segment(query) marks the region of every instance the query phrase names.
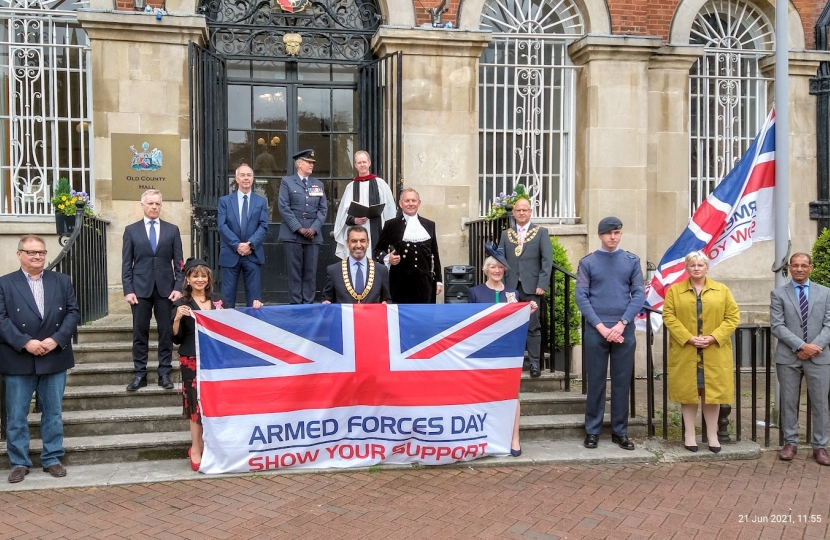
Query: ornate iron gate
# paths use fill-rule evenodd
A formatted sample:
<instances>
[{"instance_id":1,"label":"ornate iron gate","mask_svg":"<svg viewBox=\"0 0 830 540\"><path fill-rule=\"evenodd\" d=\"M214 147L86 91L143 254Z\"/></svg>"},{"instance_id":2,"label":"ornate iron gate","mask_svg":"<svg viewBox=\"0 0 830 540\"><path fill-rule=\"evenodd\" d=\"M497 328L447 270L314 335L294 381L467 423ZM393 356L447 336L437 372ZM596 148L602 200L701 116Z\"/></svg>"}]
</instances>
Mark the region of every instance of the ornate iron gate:
<instances>
[{"instance_id":1,"label":"ornate iron gate","mask_svg":"<svg viewBox=\"0 0 830 540\"><path fill-rule=\"evenodd\" d=\"M401 172L402 144L401 134L402 124L401 108L402 104L401 85L402 87L401 52L391 53L360 68L358 84L359 109L359 148L367 150L372 157L376 174L386 180L398 198L403 187L403 180Z\"/></svg>"},{"instance_id":2,"label":"ornate iron gate","mask_svg":"<svg viewBox=\"0 0 830 540\"><path fill-rule=\"evenodd\" d=\"M278 234L282 219L276 204L282 177L294 174L293 153L306 148L315 148L317 163L313 174L323 182L329 204L317 274L317 287L322 288L326 265L336 260L334 243L330 236L342 191L354 175L352 163L355 150L366 147L373 156L375 172L394 185L401 182L400 102L400 54L393 54L379 60L372 60L371 40L382 20L375 0L199 0L199 10L208 21L208 50L191 46L191 83L193 252L216 264L219 244L215 208L219 197L230 191L235 167L244 162L253 166L256 180L254 189L269 200L271 220L264 244L266 259L261 301L276 303L287 301L287 270Z\"/></svg>"},{"instance_id":3,"label":"ornate iron gate","mask_svg":"<svg viewBox=\"0 0 830 540\"><path fill-rule=\"evenodd\" d=\"M191 42L189 50L190 117L191 153L191 202L192 208L191 235L193 256L205 259L217 270L219 250L219 236L217 226L217 200L228 192L227 171L228 146L226 137L227 123L227 78L224 60Z\"/></svg>"}]
</instances>

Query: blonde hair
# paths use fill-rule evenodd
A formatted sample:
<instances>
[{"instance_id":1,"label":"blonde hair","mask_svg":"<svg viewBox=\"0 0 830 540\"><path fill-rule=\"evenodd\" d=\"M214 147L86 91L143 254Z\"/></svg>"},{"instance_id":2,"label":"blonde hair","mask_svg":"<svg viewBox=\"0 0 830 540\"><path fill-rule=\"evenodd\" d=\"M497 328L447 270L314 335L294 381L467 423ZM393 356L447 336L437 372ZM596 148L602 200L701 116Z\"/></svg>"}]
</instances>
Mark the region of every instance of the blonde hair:
<instances>
[{"instance_id":1,"label":"blonde hair","mask_svg":"<svg viewBox=\"0 0 830 540\"><path fill-rule=\"evenodd\" d=\"M490 267L494 265L499 265L503 267L505 266L500 262L493 256L488 256L484 261L482 265L482 270L485 276L489 277L487 273Z\"/></svg>"},{"instance_id":2,"label":"blonde hair","mask_svg":"<svg viewBox=\"0 0 830 540\"><path fill-rule=\"evenodd\" d=\"M703 261L707 268L709 267L709 259L706 254L702 251L698 250L699 251L693 251L686 255L685 260L685 266L687 266L694 262Z\"/></svg>"}]
</instances>

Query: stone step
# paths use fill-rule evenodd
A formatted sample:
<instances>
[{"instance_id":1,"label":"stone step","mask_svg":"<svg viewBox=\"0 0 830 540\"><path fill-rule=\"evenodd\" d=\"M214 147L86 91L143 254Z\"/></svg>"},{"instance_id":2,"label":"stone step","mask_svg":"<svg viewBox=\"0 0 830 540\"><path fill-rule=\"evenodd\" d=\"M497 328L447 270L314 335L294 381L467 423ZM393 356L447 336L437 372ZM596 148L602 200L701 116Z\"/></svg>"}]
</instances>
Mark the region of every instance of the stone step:
<instances>
[{"instance_id":1,"label":"stone step","mask_svg":"<svg viewBox=\"0 0 830 540\"><path fill-rule=\"evenodd\" d=\"M64 393L63 406L63 411L76 411L129 408L173 406L177 405L181 408L182 400L180 386L173 390L166 390L155 384L151 384L135 392L126 392L126 386L129 381L125 381L124 384L96 386L67 386Z\"/></svg>"},{"instance_id":2,"label":"stone step","mask_svg":"<svg viewBox=\"0 0 830 540\"><path fill-rule=\"evenodd\" d=\"M569 414L520 416L520 436L522 440L532 440L536 441L545 440L558 440L580 438L584 438L585 434L584 425L585 419L584 412L580 414ZM645 417L629 418L628 427L628 437L645 437L647 433L647 421ZM601 445L606 439L610 445L611 432L610 427L610 415L606 414L603 421L603 435L600 440Z\"/></svg>"},{"instance_id":3,"label":"stone step","mask_svg":"<svg viewBox=\"0 0 830 540\"><path fill-rule=\"evenodd\" d=\"M521 416L528 416L551 415L572 414L584 414L585 409L586 397L580 393L557 391L551 392L521 392L519 396L521 404Z\"/></svg>"},{"instance_id":4,"label":"stone step","mask_svg":"<svg viewBox=\"0 0 830 540\"><path fill-rule=\"evenodd\" d=\"M88 437L92 436L134 434L166 432L189 432L189 421L182 416L182 411L181 407L155 407L136 409L116 409L81 411L63 411L64 437ZM31 413L28 418L30 429L30 436L35 439L40 437L41 414L37 413Z\"/></svg>"},{"instance_id":5,"label":"stone step","mask_svg":"<svg viewBox=\"0 0 830 540\"><path fill-rule=\"evenodd\" d=\"M131 343L133 336L133 328L131 324L104 325L96 321L95 324L80 326L78 329L78 344L104 343L113 342L126 342ZM151 323L150 334L150 341L158 341L158 334L156 325Z\"/></svg>"},{"instance_id":6,"label":"stone step","mask_svg":"<svg viewBox=\"0 0 830 540\"><path fill-rule=\"evenodd\" d=\"M77 364L112 362L132 362L132 345L131 341L111 341L113 342L90 343L81 343L72 346L76 365ZM149 344L149 357L152 363L157 357L158 341L151 341Z\"/></svg>"},{"instance_id":7,"label":"stone step","mask_svg":"<svg viewBox=\"0 0 830 540\"><path fill-rule=\"evenodd\" d=\"M141 433L118 435L76 437L64 437L65 456L60 461L65 465L84 465L106 463L126 463L140 461L170 459L186 459L190 441L190 433L185 431ZM42 449L42 440L32 438L30 445L30 455L35 467L40 467L40 453ZM0 469L10 469L6 444L3 440L0 444Z\"/></svg>"},{"instance_id":8,"label":"stone step","mask_svg":"<svg viewBox=\"0 0 830 540\"><path fill-rule=\"evenodd\" d=\"M531 378L529 372L523 371L521 377L521 381L520 392L550 392L564 389L564 372L558 372L542 371L541 377Z\"/></svg>"},{"instance_id":9,"label":"stone step","mask_svg":"<svg viewBox=\"0 0 830 540\"><path fill-rule=\"evenodd\" d=\"M67 386L91 386L122 385L125 389L134 376L134 367L131 361L123 362L102 362L78 364L68 372L67 381ZM157 385L157 379L155 360L151 359L148 369L148 386ZM171 376L174 383L178 383L180 379L178 358L174 357Z\"/></svg>"}]
</instances>

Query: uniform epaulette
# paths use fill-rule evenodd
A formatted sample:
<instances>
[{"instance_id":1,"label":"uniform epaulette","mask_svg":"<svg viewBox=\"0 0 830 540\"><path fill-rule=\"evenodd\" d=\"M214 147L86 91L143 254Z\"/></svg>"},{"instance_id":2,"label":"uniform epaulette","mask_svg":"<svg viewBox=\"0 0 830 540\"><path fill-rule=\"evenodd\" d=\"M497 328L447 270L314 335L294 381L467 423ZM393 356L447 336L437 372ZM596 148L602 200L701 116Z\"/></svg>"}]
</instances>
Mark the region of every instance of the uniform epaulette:
<instances>
[{"instance_id":1,"label":"uniform epaulette","mask_svg":"<svg viewBox=\"0 0 830 540\"><path fill-rule=\"evenodd\" d=\"M626 250L626 252L628 256L628 258L633 259L639 259L639 257L637 255L630 252Z\"/></svg>"}]
</instances>

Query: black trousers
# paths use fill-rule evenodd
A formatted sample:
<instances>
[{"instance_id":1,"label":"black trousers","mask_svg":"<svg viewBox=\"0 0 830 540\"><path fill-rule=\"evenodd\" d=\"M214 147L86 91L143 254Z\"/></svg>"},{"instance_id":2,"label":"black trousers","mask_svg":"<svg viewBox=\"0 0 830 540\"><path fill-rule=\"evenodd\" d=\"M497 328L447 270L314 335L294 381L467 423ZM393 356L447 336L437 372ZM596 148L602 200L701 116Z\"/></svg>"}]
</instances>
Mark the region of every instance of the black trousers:
<instances>
[{"instance_id":1,"label":"black trousers","mask_svg":"<svg viewBox=\"0 0 830 540\"><path fill-rule=\"evenodd\" d=\"M533 365L540 366L541 337L541 327L538 308L530 317L528 329L528 335L526 345L529 363ZM531 294L527 294L523 291L521 282L518 282L517 287L519 294L519 301L524 302L535 301L541 310L541 295Z\"/></svg>"},{"instance_id":2,"label":"black trousers","mask_svg":"<svg viewBox=\"0 0 830 540\"><path fill-rule=\"evenodd\" d=\"M149 338L151 317L154 315L157 323L159 339L158 350L158 373L159 377L170 374L172 367L172 303L167 297L161 296L156 288L154 288L152 297L144 298L139 297L137 304L131 306L133 321L133 339L132 352L135 375L146 378L147 372Z\"/></svg>"}]
</instances>

